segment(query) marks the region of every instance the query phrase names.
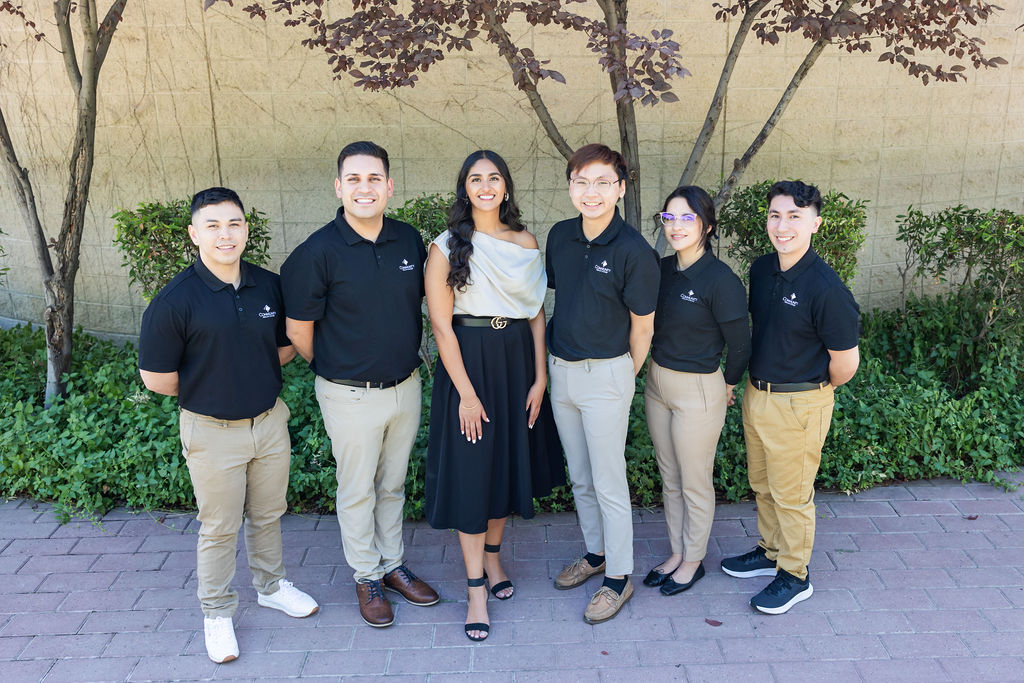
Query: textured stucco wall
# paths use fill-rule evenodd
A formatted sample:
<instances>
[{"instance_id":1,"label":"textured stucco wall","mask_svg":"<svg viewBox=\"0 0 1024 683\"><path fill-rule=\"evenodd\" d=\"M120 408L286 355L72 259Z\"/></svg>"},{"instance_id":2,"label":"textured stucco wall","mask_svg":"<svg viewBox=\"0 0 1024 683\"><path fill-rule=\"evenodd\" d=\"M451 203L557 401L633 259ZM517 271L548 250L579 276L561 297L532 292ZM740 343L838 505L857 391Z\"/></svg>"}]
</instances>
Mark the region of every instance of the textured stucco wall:
<instances>
[{"instance_id":1,"label":"textured stucco wall","mask_svg":"<svg viewBox=\"0 0 1024 683\"><path fill-rule=\"evenodd\" d=\"M334 160L342 144L362 137L379 141L391 152L397 204L421 192L451 191L459 163L470 150L489 146L509 159L527 221L542 238L549 225L571 212L563 176L564 163L538 126L524 97L512 87L505 63L487 43L431 69L416 88L370 95L354 88L349 80L333 81L324 57L298 45L299 31L283 28L277 16L263 23L227 6L202 13L202 0L130 1L102 73L96 163L77 292L77 322L88 330L129 334L137 331L143 308L113 247L110 215L119 207L182 196L212 184L225 184L239 191L244 201L268 213L273 223L273 266L335 212ZM911 204L931 209L956 204L1024 210L1024 30L1024 3L1012 2L994 23L980 29L990 52L1007 58L1009 66L986 72L969 71L967 83L923 85L876 57L825 51L744 179L745 183L769 177L798 177L869 201L869 238L862 253L854 292L864 308L893 305L899 293L895 218ZM634 31L669 26L683 47L683 63L694 75L676 84L681 102L638 110L644 211L650 214L675 185L708 106L735 24L716 23L709 4L634 0L629 18ZM72 103L60 55L48 43L34 43L6 17L0 24L5 50L0 51L0 99L24 164L30 168L46 225L57 226L62 210ZM724 116L701 169L699 182L714 187L760 128L808 46L798 37L767 48L750 39L738 66ZM569 84L544 83L541 91L570 145L599 140L617 147L617 134L607 80L579 38L557 30L520 27L512 32L566 75ZM39 321L43 307L38 269L6 177L0 185L0 229L10 271L0 290L0 317ZM35 1L25 4L37 17L49 16L51 3Z\"/></svg>"}]
</instances>

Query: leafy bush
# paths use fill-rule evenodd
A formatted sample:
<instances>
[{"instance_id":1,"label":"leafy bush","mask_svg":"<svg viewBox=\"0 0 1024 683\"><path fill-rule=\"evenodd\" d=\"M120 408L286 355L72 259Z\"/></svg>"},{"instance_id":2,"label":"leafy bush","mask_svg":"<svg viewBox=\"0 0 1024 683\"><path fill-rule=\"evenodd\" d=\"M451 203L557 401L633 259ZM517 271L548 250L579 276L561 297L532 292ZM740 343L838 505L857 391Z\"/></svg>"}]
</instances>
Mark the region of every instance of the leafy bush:
<instances>
[{"instance_id":1,"label":"leafy bush","mask_svg":"<svg viewBox=\"0 0 1024 683\"><path fill-rule=\"evenodd\" d=\"M831 191L823 196L821 215L822 224L812 241L813 248L836 272L848 287L856 275L857 253L866 240L866 210L864 201L851 199L839 192ZM750 266L758 257L774 251L766 230L768 206L767 193L775 181L768 180L737 190L719 213L719 228L723 237L731 238L726 253L740 264L740 276L746 283Z\"/></svg>"},{"instance_id":2,"label":"leafy bush","mask_svg":"<svg viewBox=\"0 0 1024 683\"><path fill-rule=\"evenodd\" d=\"M198 250L188 235L187 227L191 223L190 200L183 199L164 203L142 203L134 210L122 209L113 214L115 232L114 243L122 255L123 266L129 269L130 283L138 285L145 300L149 301L179 272L195 262ZM249 236L244 256L247 261L262 266L269 261L270 234L266 215L251 207L246 216L249 226Z\"/></svg>"}]
</instances>

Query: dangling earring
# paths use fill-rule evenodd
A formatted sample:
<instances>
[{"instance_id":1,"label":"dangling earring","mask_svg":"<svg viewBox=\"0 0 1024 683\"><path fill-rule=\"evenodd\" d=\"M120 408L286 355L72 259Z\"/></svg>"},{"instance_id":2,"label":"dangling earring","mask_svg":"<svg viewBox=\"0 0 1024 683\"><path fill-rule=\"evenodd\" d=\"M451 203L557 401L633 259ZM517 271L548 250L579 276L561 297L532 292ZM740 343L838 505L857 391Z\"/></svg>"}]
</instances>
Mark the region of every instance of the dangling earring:
<instances>
[{"instance_id":1,"label":"dangling earring","mask_svg":"<svg viewBox=\"0 0 1024 683\"><path fill-rule=\"evenodd\" d=\"M504 200L506 203L509 199L509 194L506 192L504 196Z\"/></svg>"}]
</instances>

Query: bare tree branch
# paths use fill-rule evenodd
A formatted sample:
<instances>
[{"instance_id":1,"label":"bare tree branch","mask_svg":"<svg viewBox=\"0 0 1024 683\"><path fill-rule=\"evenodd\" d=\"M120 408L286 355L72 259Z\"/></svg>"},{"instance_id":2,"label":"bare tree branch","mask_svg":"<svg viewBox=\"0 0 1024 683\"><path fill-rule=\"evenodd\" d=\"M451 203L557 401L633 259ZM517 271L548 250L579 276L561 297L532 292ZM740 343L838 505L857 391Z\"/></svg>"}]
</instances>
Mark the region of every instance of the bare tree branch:
<instances>
[{"instance_id":1,"label":"bare tree branch","mask_svg":"<svg viewBox=\"0 0 1024 683\"><path fill-rule=\"evenodd\" d=\"M115 0L111 5L106 14L98 29L98 35L96 53L97 70L101 67L105 59L110 43L115 31L123 17L123 13L128 0Z\"/></svg>"},{"instance_id":2,"label":"bare tree branch","mask_svg":"<svg viewBox=\"0 0 1024 683\"><path fill-rule=\"evenodd\" d=\"M79 68L70 21L71 5L71 0L54 0L54 13L61 45L61 50L68 76L77 97L82 85L82 76Z\"/></svg>"},{"instance_id":3,"label":"bare tree branch","mask_svg":"<svg viewBox=\"0 0 1024 683\"><path fill-rule=\"evenodd\" d=\"M678 186L682 186L692 184L707 148L712 138L723 110L728 88L735 66L751 27L757 16L771 0L758 0L747 8L734 37L721 72L720 77L701 131L698 135L687 162L678 182Z\"/></svg>"},{"instance_id":4,"label":"bare tree branch","mask_svg":"<svg viewBox=\"0 0 1024 683\"><path fill-rule=\"evenodd\" d=\"M518 86L526 95L529 102L549 139L567 161L574 151L561 134L538 90L536 84L530 78L523 78ZM515 73L519 67L516 57L516 51L514 43L496 14L492 5L484 5L483 15L490 33L494 36L495 41L499 46L499 51L505 58L511 70Z\"/></svg>"},{"instance_id":5,"label":"bare tree branch","mask_svg":"<svg viewBox=\"0 0 1024 683\"><path fill-rule=\"evenodd\" d=\"M46 240L39 216L33 190L28 171L20 164L7 126L2 107L0 107L0 150L12 177L20 211L31 235L38 263L44 282L49 280L53 274L53 265L46 244Z\"/></svg>"},{"instance_id":6,"label":"bare tree branch","mask_svg":"<svg viewBox=\"0 0 1024 683\"><path fill-rule=\"evenodd\" d=\"M741 158L735 160L732 171L714 198L715 209L719 209L728 200L740 178L753 158L761 148L777 124L805 77L824 49L831 42L831 36L828 31L822 31L820 36L813 44L782 94L776 106L762 128ZM838 17L849 9L855 0L843 0L832 17Z\"/></svg>"}]
</instances>

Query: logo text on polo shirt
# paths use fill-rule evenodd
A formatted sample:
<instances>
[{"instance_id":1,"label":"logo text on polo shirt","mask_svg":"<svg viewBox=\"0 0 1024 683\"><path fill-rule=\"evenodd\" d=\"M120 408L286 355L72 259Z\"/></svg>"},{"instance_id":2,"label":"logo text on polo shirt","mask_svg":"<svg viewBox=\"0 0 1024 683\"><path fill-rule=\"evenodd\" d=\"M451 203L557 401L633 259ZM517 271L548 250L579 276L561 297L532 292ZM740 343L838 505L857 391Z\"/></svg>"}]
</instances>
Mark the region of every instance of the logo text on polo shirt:
<instances>
[{"instance_id":1,"label":"logo text on polo shirt","mask_svg":"<svg viewBox=\"0 0 1024 683\"><path fill-rule=\"evenodd\" d=\"M596 271L605 274L611 273L611 269L607 267L608 263L605 259L599 265L595 265L594 267Z\"/></svg>"},{"instance_id":2,"label":"logo text on polo shirt","mask_svg":"<svg viewBox=\"0 0 1024 683\"><path fill-rule=\"evenodd\" d=\"M399 270L404 272L411 271L415 269L415 265L409 263L407 259L403 259L402 263L399 267Z\"/></svg>"},{"instance_id":3,"label":"logo text on polo shirt","mask_svg":"<svg viewBox=\"0 0 1024 683\"><path fill-rule=\"evenodd\" d=\"M789 297L783 296L782 301L786 304L794 307L798 306L797 295L794 291Z\"/></svg>"},{"instance_id":4,"label":"logo text on polo shirt","mask_svg":"<svg viewBox=\"0 0 1024 683\"><path fill-rule=\"evenodd\" d=\"M277 312L272 310L269 305L265 305L262 310L258 314L260 318L264 319L277 317Z\"/></svg>"},{"instance_id":5,"label":"logo text on polo shirt","mask_svg":"<svg viewBox=\"0 0 1024 683\"><path fill-rule=\"evenodd\" d=\"M699 298L695 294L694 290L691 289L687 292L680 294L680 298L688 302L695 303L699 302Z\"/></svg>"}]
</instances>

